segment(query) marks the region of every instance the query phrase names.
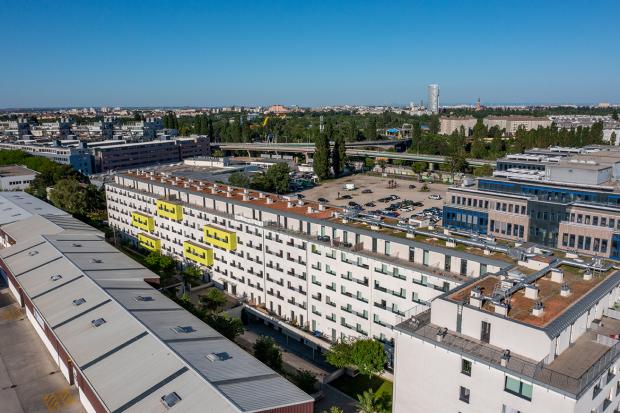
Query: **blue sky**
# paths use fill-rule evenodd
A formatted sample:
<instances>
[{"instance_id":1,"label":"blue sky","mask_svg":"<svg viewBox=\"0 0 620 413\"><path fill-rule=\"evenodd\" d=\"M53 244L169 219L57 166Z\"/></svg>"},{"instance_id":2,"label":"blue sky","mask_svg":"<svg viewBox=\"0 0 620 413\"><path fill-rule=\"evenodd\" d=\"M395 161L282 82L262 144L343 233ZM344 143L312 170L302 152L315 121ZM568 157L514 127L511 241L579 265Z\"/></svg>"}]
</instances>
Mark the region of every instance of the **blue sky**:
<instances>
[{"instance_id":1,"label":"blue sky","mask_svg":"<svg viewBox=\"0 0 620 413\"><path fill-rule=\"evenodd\" d=\"M0 107L189 105L198 106L273 104L323 105L328 104L393 104L426 99L426 84L441 84L441 104L473 103L479 96L484 103L594 103L605 101L620 103L619 1L494 1L295 1L104 1L0 0L1 53L0 64Z\"/></svg>"}]
</instances>

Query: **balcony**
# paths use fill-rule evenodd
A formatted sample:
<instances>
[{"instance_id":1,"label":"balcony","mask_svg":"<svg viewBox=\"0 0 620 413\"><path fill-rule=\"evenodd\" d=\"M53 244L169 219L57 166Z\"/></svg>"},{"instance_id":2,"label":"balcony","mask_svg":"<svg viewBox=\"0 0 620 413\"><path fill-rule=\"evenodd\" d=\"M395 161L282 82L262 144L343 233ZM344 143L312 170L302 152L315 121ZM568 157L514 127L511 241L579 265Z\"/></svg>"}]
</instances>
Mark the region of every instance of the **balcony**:
<instances>
[{"instance_id":1,"label":"balcony","mask_svg":"<svg viewBox=\"0 0 620 413\"><path fill-rule=\"evenodd\" d=\"M183 244L183 256L187 259L202 265L209 266L213 265L214 262L213 251L212 249L198 244L190 241L185 241Z\"/></svg>"},{"instance_id":2,"label":"balcony","mask_svg":"<svg viewBox=\"0 0 620 413\"><path fill-rule=\"evenodd\" d=\"M179 221L183 219L183 206L169 201L163 200L157 200L156 202L157 214L158 216L167 218L172 220Z\"/></svg>"}]
</instances>

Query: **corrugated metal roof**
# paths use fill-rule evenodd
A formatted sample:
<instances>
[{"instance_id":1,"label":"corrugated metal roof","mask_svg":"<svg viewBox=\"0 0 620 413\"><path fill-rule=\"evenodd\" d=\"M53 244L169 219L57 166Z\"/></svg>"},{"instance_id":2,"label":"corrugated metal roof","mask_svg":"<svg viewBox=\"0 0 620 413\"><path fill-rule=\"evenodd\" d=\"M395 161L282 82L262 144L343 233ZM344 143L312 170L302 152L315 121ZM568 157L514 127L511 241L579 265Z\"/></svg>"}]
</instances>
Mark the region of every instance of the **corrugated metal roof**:
<instances>
[{"instance_id":1,"label":"corrugated metal roof","mask_svg":"<svg viewBox=\"0 0 620 413\"><path fill-rule=\"evenodd\" d=\"M115 412L130 412L157 411L162 409L161 396L175 390L182 400L169 410L181 412L203 411L209 405L209 411L228 412L263 410L313 401L309 396L142 280L157 276L105 242L98 232L71 222L56 220L55 225L69 228L61 232L51 225L38 227L44 231L51 230L51 234L32 233L20 235L24 241L16 238L16 245L0 251L0 256L32 300L37 310L54 332L108 409ZM212 353L227 355L213 361L206 357ZM94 327L92 321L99 319L106 321L98 327ZM183 333L175 327L187 327ZM151 299L137 299L146 296Z\"/></svg>"}]
</instances>

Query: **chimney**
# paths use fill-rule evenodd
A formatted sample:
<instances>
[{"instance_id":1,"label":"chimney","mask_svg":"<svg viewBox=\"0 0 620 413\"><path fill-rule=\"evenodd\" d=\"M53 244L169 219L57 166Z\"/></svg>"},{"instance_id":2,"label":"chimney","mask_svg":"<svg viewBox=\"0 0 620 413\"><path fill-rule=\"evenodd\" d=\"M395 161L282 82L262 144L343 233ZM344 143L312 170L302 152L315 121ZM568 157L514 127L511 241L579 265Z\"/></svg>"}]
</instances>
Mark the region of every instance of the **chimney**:
<instances>
[{"instance_id":1,"label":"chimney","mask_svg":"<svg viewBox=\"0 0 620 413\"><path fill-rule=\"evenodd\" d=\"M298 205L301 206L305 205L305 202L304 201L300 199L298 202Z\"/></svg>"},{"instance_id":2,"label":"chimney","mask_svg":"<svg viewBox=\"0 0 620 413\"><path fill-rule=\"evenodd\" d=\"M314 213L314 210L310 205L307 209L307 213L311 214Z\"/></svg>"},{"instance_id":3,"label":"chimney","mask_svg":"<svg viewBox=\"0 0 620 413\"><path fill-rule=\"evenodd\" d=\"M571 290L567 282L563 283L561 287L560 294L563 297L567 297L571 295Z\"/></svg>"},{"instance_id":4,"label":"chimney","mask_svg":"<svg viewBox=\"0 0 620 413\"><path fill-rule=\"evenodd\" d=\"M525 286L525 297L533 300L537 300L539 291L538 287L532 284L529 284Z\"/></svg>"},{"instance_id":5,"label":"chimney","mask_svg":"<svg viewBox=\"0 0 620 413\"><path fill-rule=\"evenodd\" d=\"M470 296L469 301L469 305L474 306L472 307L481 308L482 306L482 302L483 302L481 297L478 297Z\"/></svg>"},{"instance_id":6,"label":"chimney","mask_svg":"<svg viewBox=\"0 0 620 413\"><path fill-rule=\"evenodd\" d=\"M532 314L537 317L541 317L543 314L544 310L544 306L542 302L541 301L537 301L534 305L533 309L532 310Z\"/></svg>"},{"instance_id":7,"label":"chimney","mask_svg":"<svg viewBox=\"0 0 620 413\"><path fill-rule=\"evenodd\" d=\"M269 197L267 197L266 200L266 204L271 205L269 204L273 204L273 200Z\"/></svg>"},{"instance_id":8,"label":"chimney","mask_svg":"<svg viewBox=\"0 0 620 413\"><path fill-rule=\"evenodd\" d=\"M477 298L481 298L481 287L479 286L474 286L470 291L470 297Z\"/></svg>"},{"instance_id":9,"label":"chimney","mask_svg":"<svg viewBox=\"0 0 620 413\"><path fill-rule=\"evenodd\" d=\"M508 362L510 358L510 351L511 350L505 349L502 354L502 355L500 359L500 363L502 367L507 367Z\"/></svg>"},{"instance_id":10,"label":"chimney","mask_svg":"<svg viewBox=\"0 0 620 413\"><path fill-rule=\"evenodd\" d=\"M244 193L242 198L244 202L245 201L249 201L250 200L250 196L246 193Z\"/></svg>"},{"instance_id":11,"label":"chimney","mask_svg":"<svg viewBox=\"0 0 620 413\"><path fill-rule=\"evenodd\" d=\"M319 211L325 211L325 205L321 204L320 203L318 207Z\"/></svg>"},{"instance_id":12,"label":"chimney","mask_svg":"<svg viewBox=\"0 0 620 413\"><path fill-rule=\"evenodd\" d=\"M562 283L564 282L563 277L563 272L562 270L557 268L553 268L552 270L551 268L551 281L557 283Z\"/></svg>"},{"instance_id":13,"label":"chimney","mask_svg":"<svg viewBox=\"0 0 620 413\"><path fill-rule=\"evenodd\" d=\"M494 305L495 313L502 316L507 316L508 314L508 305L502 302L498 302L500 303L494 303Z\"/></svg>"},{"instance_id":14,"label":"chimney","mask_svg":"<svg viewBox=\"0 0 620 413\"><path fill-rule=\"evenodd\" d=\"M263 192L259 192L259 199L261 199L265 198L265 194Z\"/></svg>"},{"instance_id":15,"label":"chimney","mask_svg":"<svg viewBox=\"0 0 620 413\"><path fill-rule=\"evenodd\" d=\"M436 334L436 341L438 342L442 342L444 338L447 334L447 328L443 327L438 330Z\"/></svg>"},{"instance_id":16,"label":"chimney","mask_svg":"<svg viewBox=\"0 0 620 413\"><path fill-rule=\"evenodd\" d=\"M292 208L294 205L292 201L288 201L287 204L287 208Z\"/></svg>"},{"instance_id":17,"label":"chimney","mask_svg":"<svg viewBox=\"0 0 620 413\"><path fill-rule=\"evenodd\" d=\"M583 279L584 281L588 281L592 280L593 276L593 272L589 269L587 269L583 274Z\"/></svg>"}]
</instances>

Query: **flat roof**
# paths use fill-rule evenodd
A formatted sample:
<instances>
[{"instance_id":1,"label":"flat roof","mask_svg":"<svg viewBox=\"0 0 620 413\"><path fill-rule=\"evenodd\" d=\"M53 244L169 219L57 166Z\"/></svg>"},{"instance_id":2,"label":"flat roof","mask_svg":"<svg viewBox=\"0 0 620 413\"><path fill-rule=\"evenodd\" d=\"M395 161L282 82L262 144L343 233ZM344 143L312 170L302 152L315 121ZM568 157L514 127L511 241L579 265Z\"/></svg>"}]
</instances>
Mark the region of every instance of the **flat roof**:
<instances>
[{"instance_id":1,"label":"flat roof","mask_svg":"<svg viewBox=\"0 0 620 413\"><path fill-rule=\"evenodd\" d=\"M0 177L22 176L31 175L36 175L37 172L26 167L21 165L6 165L4 166L0 166Z\"/></svg>"},{"instance_id":2,"label":"flat roof","mask_svg":"<svg viewBox=\"0 0 620 413\"><path fill-rule=\"evenodd\" d=\"M17 239L16 245L0 250L0 258L15 277L39 314L53 331L109 411L155 411L161 409L160 397L174 390L181 398L177 410L185 412L201 412L208 406L210 410L220 412L247 412L276 409L283 406L311 403L313 399L276 373L144 281L159 277L106 242L100 234L86 229L63 230L58 227L46 234L33 230L36 235ZM102 318L106 323L95 328L91 322ZM212 361L206 357L213 352L221 356ZM41 217L32 217L33 222L40 222Z\"/></svg>"},{"instance_id":3,"label":"flat roof","mask_svg":"<svg viewBox=\"0 0 620 413\"><path fill-rule=\"evenodd\" d=\"M24 220L29 218L34 215L62 216L63 215L68 216L67 213L45 202L22 191L16 191L14 192L6 191L0 193L0 225Z\"/></svg>"}]
</instances>

